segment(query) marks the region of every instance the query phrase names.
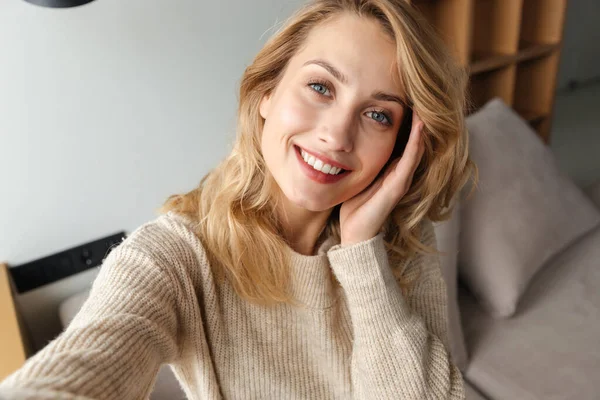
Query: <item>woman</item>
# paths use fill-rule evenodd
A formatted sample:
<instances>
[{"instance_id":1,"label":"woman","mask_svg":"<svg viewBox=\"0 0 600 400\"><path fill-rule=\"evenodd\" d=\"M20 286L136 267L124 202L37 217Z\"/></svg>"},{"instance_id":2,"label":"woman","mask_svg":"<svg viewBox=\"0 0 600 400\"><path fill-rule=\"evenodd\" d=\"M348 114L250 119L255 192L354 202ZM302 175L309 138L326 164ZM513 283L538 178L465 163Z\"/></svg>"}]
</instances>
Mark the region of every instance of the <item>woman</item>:
<instances>
[{"instance_id":1,"label":"woman","mask_svg":"<svg viewBox=\"0 0 600 400\"><path fill-rule=\"evenodd\" d=\"M316 0L299 10L259 53L243 75L240 93L238 137L231 155L205 177L194 192L169 197L157 219L140 227L106 257L86 303L66 330L0 385L0 393L9 398L62 398L135 399L148 397L161 364L170 363L189 399L248 398L299 399L464 399L463 379L448 353L446 289L434 250L435 240L431 221L449 218L452 200L476 170L467 153L468 145L464 123L466 76L421 17L403 0Z\"/></svg>"}]
</instances>

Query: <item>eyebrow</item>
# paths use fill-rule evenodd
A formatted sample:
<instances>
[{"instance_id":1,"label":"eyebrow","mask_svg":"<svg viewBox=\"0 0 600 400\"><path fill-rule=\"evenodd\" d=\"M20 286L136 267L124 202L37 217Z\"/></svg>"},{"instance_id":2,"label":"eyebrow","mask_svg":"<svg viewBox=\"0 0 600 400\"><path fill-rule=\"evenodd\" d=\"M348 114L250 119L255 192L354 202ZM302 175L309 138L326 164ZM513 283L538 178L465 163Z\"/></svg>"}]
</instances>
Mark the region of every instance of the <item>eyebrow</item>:
<instances>
[{"instance_id":1,"label":"eyebrow","mask_svg":"<svg viewBox=\"0 0 600 400\"><path fill-rule=\"evenodd\" d=\"M335 67L327 61L320 59L315 59L307 61L302 65L305 66L312 64L319 65L325 69L339 81L344 84L348 84L348 78L343 74ZM404 100L400 97L393 94L380 91L373 93L371 97L374 99L381 101L396 102L403 106L408 107L408 102Z\"/></svg>"}]
</instances>

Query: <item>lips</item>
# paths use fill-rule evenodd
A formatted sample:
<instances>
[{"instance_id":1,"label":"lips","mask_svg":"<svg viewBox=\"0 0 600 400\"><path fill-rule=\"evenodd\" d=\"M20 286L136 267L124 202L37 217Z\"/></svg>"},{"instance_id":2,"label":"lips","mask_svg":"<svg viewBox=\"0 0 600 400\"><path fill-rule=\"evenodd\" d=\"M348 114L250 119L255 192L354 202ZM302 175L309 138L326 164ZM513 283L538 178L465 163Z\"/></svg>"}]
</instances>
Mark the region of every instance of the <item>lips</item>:
<instances>
[{"instance_id":1,"label":"lips","mask_svg":"<svg viewBox=\"0 0 600 400\"><path fill-rule=\"evenodd\" d=\"M337 167L347 171L351 171L351 168L345 165L335 161L318 153L314 151L303 148L299 146L295 145L294 147L303 151L313 156L317 159L321 160L324 164L328 164L334 167Z\"/></svg>"},{"instance_id":2,"label":"lips","mask_svg":"<svg viewBox=\"0 0 600 400\"><path fill-rule=\"evenodd\" d=\"M336 175L327 174L320 171L316 170L311 166L305 162L301 154L301 150L298 146L294 146L294 150L302 171L303 171L306 176L317 183L328 184L337 182L346 176L352 171L345 170Z\"/></svg>"}]
</instances>

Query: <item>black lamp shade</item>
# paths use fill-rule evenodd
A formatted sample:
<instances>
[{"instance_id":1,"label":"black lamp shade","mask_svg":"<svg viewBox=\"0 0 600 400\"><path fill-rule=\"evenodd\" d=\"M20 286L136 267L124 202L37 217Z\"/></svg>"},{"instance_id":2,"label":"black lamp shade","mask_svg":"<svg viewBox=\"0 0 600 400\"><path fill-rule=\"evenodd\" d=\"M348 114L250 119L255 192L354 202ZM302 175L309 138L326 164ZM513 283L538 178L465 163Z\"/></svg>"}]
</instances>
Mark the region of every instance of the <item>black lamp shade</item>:
<instances>
[{"instance_id":1,"label":"black lamp shade","mask_svg":"<svg viewBox=\"0 0 600 400\"><path fill-rule=\"evenodd\" d=\"M40 6L52 8L67 8L79 6L89 3L94 0L24 0L30 3Z\"/></svg>"}]
</instances>

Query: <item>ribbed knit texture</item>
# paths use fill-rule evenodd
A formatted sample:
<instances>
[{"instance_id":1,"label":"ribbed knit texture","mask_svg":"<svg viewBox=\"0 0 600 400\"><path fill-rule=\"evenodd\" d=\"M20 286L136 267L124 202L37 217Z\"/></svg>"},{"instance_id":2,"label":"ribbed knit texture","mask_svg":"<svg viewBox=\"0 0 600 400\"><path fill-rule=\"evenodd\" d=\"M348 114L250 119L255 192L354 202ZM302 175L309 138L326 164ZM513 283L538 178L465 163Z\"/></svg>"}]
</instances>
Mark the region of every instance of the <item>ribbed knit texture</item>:
<instances>
[{"instance_id":1,"label":"ribbed knit texture","mask_svg":"<svg viewBox=\"0 0 600 400\"><path fill-rule=\"evenodd\" d=\"M171 212L141 226L107 256L93 285L88 299L66 330L0 384L0 399L146 399L151 391L161 364L169 363L189 399L465 399L462 374L451 361L448 353L446 288L437 256L420 255L409 261L406 277L422 269L421 276L412 290L404 298L386 254L382 235L346 247L327 239L314 256L301 255L289 248L293 278L292 292L305 306L257 306L241 299L229 284L217 285L201 244L190 228L190 220ZM436 246L432 222L424 220L422 242ZM332 271L340 285L330 279Z\"/></svg>"}]
</instances>

